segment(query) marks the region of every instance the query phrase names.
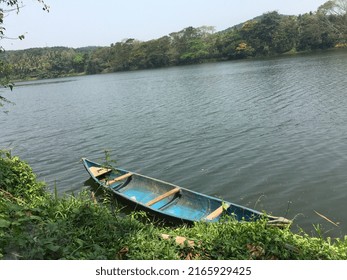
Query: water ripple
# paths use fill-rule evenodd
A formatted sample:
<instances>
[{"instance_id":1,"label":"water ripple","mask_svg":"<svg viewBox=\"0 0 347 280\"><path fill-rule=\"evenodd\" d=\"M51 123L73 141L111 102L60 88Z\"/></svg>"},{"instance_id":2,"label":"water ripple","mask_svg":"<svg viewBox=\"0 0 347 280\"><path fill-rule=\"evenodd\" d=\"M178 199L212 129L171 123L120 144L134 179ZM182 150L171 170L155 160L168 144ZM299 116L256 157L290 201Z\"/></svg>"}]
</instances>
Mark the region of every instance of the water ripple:
<instances>
[{"instance_id":1,"label":"water ripple","mask_svg":"<svg viewBox=\"0 0 347 280\"><path fill-rule=\"evenodd\" d=\"M41 83L36 86L21 85L10 98L17 104L10 109L9 115L0 115L0 148L12 147L16 153L31 163L35 171L52 187L55 183L60 193L80 190L88 178L79 161L83 156L102 161L104 149L109 149L122 167L175 183L202 192L280 215L285 214L290 200L289 216L293 217L300 212L304 214L297 220L301 227L310 230L313 222L321 222L314 213L313 209L325 214L341 223L340 231L347 233L345 194L347 157L347 100L346 95L347 81L345 77L347 58L346 52L333 52L326 55L298 56L265 60L231 62L84 77ZM339 235L335 230L332 234Z\"/></svg>"}]
</instances>

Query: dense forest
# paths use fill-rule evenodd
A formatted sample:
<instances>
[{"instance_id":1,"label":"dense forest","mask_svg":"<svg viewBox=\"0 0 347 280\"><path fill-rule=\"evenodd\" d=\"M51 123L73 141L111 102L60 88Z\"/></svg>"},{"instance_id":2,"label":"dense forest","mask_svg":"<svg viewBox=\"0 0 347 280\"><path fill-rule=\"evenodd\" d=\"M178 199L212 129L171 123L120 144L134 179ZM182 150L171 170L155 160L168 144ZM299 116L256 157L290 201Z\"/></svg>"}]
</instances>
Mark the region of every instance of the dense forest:
<instances>
[{"instance_id":1,"label":"dense forest","mask_svg":"<svg viewBox=\"0 0 347 280\"><path fill-rule=\"evenodd\" d=\"M171 33L161 38L143 42L135 39L126 39L121 42L117 42L108 47L89 47L76 49L63 47L39 48L16 51L7 51L0 54L3 60L11 65L12 79L20 80L24 79L49 78L71 75L106 73L120 71L143 69L201 63L207 61L216 61L268 56L290 53L347 46L347 8L335 6L337 1L328 1L315 12L297 16L282 15L275 11L264 14L254 19L220 32L215 32L214 27L206 26L196 28L188 27L180 31Z\"/></svg>"}]
</instances>

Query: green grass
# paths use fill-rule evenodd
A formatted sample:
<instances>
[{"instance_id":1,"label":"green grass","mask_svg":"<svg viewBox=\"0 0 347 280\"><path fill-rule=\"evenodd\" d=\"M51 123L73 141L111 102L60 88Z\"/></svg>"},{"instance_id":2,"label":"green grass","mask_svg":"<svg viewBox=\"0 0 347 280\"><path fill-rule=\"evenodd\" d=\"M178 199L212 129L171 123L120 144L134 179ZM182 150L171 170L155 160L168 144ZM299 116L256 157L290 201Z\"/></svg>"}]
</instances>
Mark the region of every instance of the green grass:
<instances>
[{"instance_id":1,"label":"green grass","mask_svg":"<svg viewBox=\"0 0 347 280\"><path fill-rule=\"evenodd\" d=\"M223 223L198 223L193 226L170 227L154 223L142 212L133 213L126 215L120 213L120 209L114 204L112 199L106 193L101 202L96 203L92 196L90 191L83 191L76 196L67 195L62 197L49 193L43 183L38 182L30 166L18 158L5 151L0 151L0 259L110 259L153 259L157 260L194 259L237 259L241 260L248 259L347 259L347 236L343 239L332 240L328 238L313 237L303 232L298 234L292 233L289 228L281 229L274 227L269 227L264 220L248 223L241 223L230 220ZM177 236L182 236L195 243L190 246L187 241L179 246L174 239ZM162 238L162 234L168 234L174 238L166 240Z\"/></svg>"}]
</instances>

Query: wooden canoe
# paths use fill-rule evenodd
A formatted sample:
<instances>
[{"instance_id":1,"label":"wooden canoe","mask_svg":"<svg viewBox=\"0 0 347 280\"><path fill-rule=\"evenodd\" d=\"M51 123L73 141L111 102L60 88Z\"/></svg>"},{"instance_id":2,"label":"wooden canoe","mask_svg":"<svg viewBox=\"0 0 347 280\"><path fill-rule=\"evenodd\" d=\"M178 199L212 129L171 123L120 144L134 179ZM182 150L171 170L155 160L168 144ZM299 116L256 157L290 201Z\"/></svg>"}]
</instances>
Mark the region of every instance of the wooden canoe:
<instances>
[{"instance_id":1,"label":"wooden canoe","mask_svg":"<svg viewBox=\"0 0 347 280\"><path fill-rule=\"evenodd\" d=\"M193 223L198 221L215 222L220 220L222 216L226 215L234 217L237 221L254 221L264 216L264 213L210 196L196 192L156 179L122 169L116 168L106 168L95 162L82 158L84 166L90 175L98 184L112 192L126 204L138 210L142 210L155 217L177 223ZM266 215L270 224L283 225L288 225L291 221L281 217L277 217Z\"/></svg>"}]
</instances>

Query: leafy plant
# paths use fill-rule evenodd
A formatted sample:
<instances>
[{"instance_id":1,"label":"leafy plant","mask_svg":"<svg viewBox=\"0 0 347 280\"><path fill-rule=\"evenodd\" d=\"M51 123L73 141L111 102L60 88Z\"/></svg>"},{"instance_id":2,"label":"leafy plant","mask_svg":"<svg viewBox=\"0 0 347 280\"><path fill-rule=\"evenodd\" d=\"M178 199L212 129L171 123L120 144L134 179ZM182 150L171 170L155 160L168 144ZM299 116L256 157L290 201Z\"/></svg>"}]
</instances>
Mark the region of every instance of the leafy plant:
<instances>
[{"instance_id":1,"label":"leafy plant","mask_svg":"<svg viewBox=\"0 0 347 280\"><path fill-rule=\"evenodd\" d=\"M42 198L48 195L45 188L45 184L37 181L36 176L33 172L31 167L25 162L21 160L16 156L12 156L10 151L6 151L0 150L0 189L4 192L10 193L13 197L17 198L17 201L23 201L24 203L33 204L37 203Z\"/></svg>"}]
</instances>

